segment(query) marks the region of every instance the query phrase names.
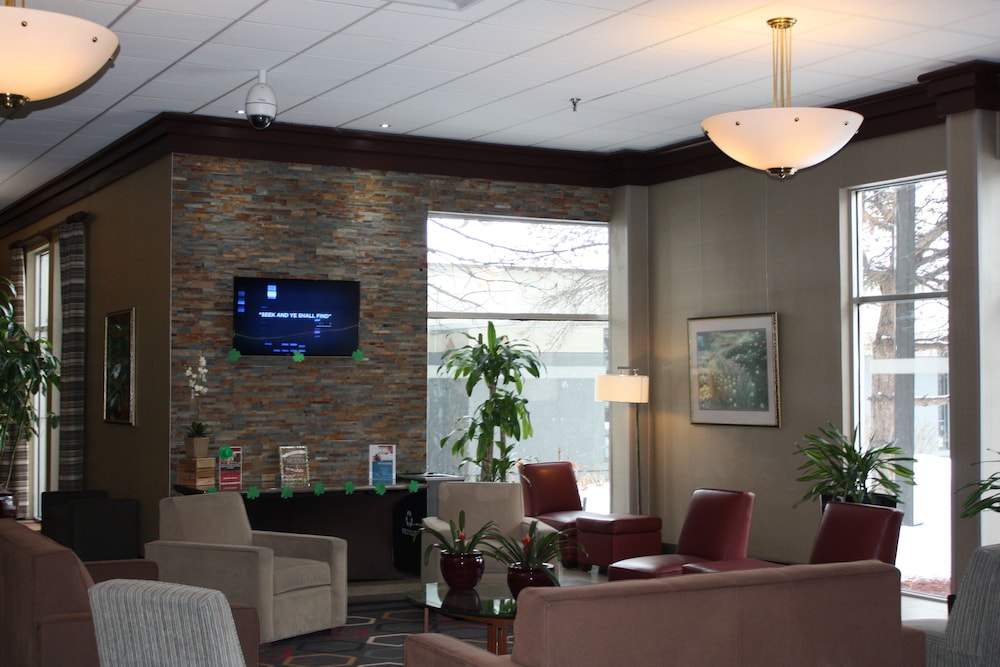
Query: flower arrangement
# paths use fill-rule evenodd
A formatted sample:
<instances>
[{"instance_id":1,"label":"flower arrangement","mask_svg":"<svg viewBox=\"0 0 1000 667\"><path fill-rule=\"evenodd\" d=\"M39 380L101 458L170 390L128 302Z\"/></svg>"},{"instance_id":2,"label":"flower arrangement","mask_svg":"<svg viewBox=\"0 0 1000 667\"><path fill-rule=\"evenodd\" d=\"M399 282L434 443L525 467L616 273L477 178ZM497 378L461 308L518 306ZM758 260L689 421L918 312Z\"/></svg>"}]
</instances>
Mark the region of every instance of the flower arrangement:
<instances>
[{"instance_id":1,"label":"flower arrangement","mask_svg":"<svg viewBox=\"0 0 1000 667\"><path fill-rule=\"evenodd\" d=\"M431 550L435 548L447 553L467 554L473 552L487 537L490 532L495 530L495 525L493 521L488 522L470 536L465 532L465 513L463 509L459 514L459 521L457 527L453 520L449 520L450 534L446 535L435 529L423 526L418 530L417 534L427 532L436 538L437 542L430 544L424 552L424 563L428 562Z\"/></svg>"},{"instance_id":2,"label":"flower arrangement","mask_svg":"<svg viewBox=\"0 0 1000 667\"><path fill-rule=\"evenodd\" d=\"M560 542L566 536L566 531L556 531L538 535L537 530L538 520L533 520L526 535L518 540L495 529L488 532L484 538L496 543L496 546L488 545L487 554L511 567L522 567L541 570L558 585L553 568L547 564L559 558Z\"/></svg>"},{"instance_id":3,"label":"flower arrangement","mask_svg":"<svg viewBox=\"0 0 1000 667\"><path fill-rule=\"evenodd\" d=\"M187 429L186 435L190 437L203 437L208 435L208 429L206 424L200 420L200 397L208 393L207 381L208 377L207 361L203 355L199 357L198 365L194 367L189 366L185 371L191 395L195 418Z\"/></svg>"}]
</instances>

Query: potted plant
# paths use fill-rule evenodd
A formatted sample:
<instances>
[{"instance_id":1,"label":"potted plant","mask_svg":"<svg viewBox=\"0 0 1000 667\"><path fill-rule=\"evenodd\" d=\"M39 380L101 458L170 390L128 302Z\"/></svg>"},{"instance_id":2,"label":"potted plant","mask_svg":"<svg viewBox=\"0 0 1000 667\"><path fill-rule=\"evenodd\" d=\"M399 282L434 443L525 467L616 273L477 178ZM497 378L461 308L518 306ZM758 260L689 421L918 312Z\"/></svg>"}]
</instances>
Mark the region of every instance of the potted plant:
<instances>
[{"instance_id":1,"label":"potted plant","mask_svg":"<svg viewBox=\"0 0 1000 667\"><path fill-rule=\"evenodd\" d=\"M432 549L440 550L440 567L442 575L449 587L458 590L464 590L474 588L481 578L485 568L483 553L477 547L484 542L488 535L495 527L495 522L489 521L470 536L465 532L465 513L463 509L459 514L459 521L457 527L453 520L449 520L449 533L445 534L433 528L422 526L413 538L423 533L431 534L437 541L428 545L424 552L424 564L428 562Z\"/></svg>"},{"instance_id":2,"label":"potted plant","mask_svg":"<svg viewBox=\"0 0 1000 667\"><path fill-rule=\"evenodd\" d=\"M546 586L559 585L552 563L560 557L560 543L565 537L566 531L553 531L538 535L538 521L533 519L525 536L518 540L495 529L490 531L486 537L490 542L486 548L487 554L508 566L507 582L515 599L521 590L528 586Z\"/></svg>"},{"instance_id":3,"label":"potted plant","mask_svg":"<svg viewBox=\"0 0 1000 667\"><path fill-rule=\"evenodd\" d=\"M797 469L802 473L797 481L810 483L810 487L796 505L817 498L856 503L874 503L876 495L888 496L893 502L898 502L901 483L914 485L914 472L907 464L914 462L914 458L910 457L893 441L877 446L862 447L858 442L858 428L848 437L831 422L824 428L819 428L817 434L805 434L802 442L796 443L796 452L807 459Z\"/></svg>"},{"instance_id":4,"label":"potted plant","mask_svg":"<svg viewBox=\"0 0 1000 667\"><path fill-rule=\"evenodd\" d=\"M59 361L53 354L48 340L33 337L16 319L14 306L15 290L11 281L4 277L0 294L0 401L0 493L3 497L3 516L16 516L16 497L11 487L19 445L37 434L40 421L35 405L35 395L47 393L49 387L59 387ZM58 426L58 416L48 414L49 424L54 427Z\"/></svg>"},{"instance_id":5,"label":"potted plant","mask_svg":"<svg viewBox=\"0 0 1000 667\"><path fill-rule=\"evenodd\" d=\"M200 397L206 394L208 390L207 383L208 374L207 367L207 362L204 356L200 356L198 365L193 367L190 366L184 371L188 381L195 418L185 430L185 451L187 456L191 458L208 458L209 434L207 425L200 420Z\"/></svg>"},{"instance_id":6,"label":"potted plant","mask_svg":"<svg viewBox=\"0 0 1000 667\"><path fill-rule=\"evenodd\" d=\"M991 474L986 478L974 481L962 486L959 490L971 489L963 502L962 509L960 516L964 518L971 518L983 511L989 511L1000 512L1000 471ZM999 461L988 461L993 464Z\"/></svg>"},{"instance_id":7,"label":"potted plant","mask_svg":"<svg viewBox=\"0 0 1000 667\"><path fill-rule=\"evenodd\" d=\"M521 395L526 374L538 378L544 366L534 349L526 343L510 341L507 337L497 335L494 323L489 321L486 336L463 334L471 341L464 346L445 352L438 370L439 374L449 374L455 379L465 378L465 392L471 397L475 388L481 383L488 389L488 396L471 414L460 418L457 427L439 442L442 447L451 442L453 454L464 455L463 462L479 466L479 481L506 481L508 473L515 463L513 452L516 442L533 434L526 398ZM472 456L465 452L468 444L475 444L475 452Z\"/></svg>"}]
</instances>

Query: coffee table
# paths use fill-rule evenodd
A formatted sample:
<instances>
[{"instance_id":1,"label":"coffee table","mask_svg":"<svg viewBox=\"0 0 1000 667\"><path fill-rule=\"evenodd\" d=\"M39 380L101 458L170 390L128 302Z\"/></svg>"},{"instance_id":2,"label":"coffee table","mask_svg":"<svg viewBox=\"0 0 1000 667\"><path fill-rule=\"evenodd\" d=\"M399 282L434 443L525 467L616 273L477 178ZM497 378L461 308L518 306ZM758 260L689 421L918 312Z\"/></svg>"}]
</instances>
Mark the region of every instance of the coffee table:
<instances>
[{"instance_id":1,"label":"coffee table","mask_svg":"<svg viewBox=\"0 0 1000 667\"><path fill-rule=\"evenodd\" d=\"M498 656L506 654L508 630L513 624L516 612L516 605L508 587L505 582L481 582L475 589L464 591L453 591L444 583L426 583L421 588L410 591L405 595L408 602L424 609L424 632L429 632L429 619L431 610L454 618L487 625L487 649Z\"/></svg>"}]
</instances>

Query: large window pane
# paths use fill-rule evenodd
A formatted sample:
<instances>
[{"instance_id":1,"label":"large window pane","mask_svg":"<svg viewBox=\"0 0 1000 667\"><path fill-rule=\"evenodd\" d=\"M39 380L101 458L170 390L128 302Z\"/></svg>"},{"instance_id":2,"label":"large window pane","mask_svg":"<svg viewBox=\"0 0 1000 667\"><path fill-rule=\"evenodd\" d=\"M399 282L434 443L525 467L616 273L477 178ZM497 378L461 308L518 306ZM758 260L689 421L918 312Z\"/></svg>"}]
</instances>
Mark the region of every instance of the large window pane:
<instances>
[{"instance_id":1,"label":"large window pane","mask_svg":"<svg viewBox=\"0 0 1000 667\"><path fill-rule=\"evenodd\" d=\"M915 487L903 486L901 501L905 515L897 558L905 590L939 596L947 595L950 588L950 510L951 506L948 373L949 318L947 293L949 280L946 181L942 176L859 191L855 200L856 279L854 298L857 336L855 373L858 420L862 442L879 444L894 441L915 459Z\"/></svg>"},{"instance_id":2,"label":"large window pane","mask_svg":"<svg viewBox=\"0 0 1000 667\"><path fill-rule=\"evenodd\" d=\"M457 419L472 412L485 398L485 387L466 397L463 384L437 372L444 350L468 343L463 333L478 337L492 320L499 334L536 346L546 367L540 379L528 378L524 387L535 435L516 445L515 455L528 461L570 460L577 466L577 477L588 508L608 512L610 504L608 448L605 404L593 400L594 378L607 370L607 310L608 234L607 225L556 221L493 218L471 219L437 213L428 218L428 428L427 454L428 470L473 476L475 471L461 469L461 456L439 446L440 440L453 430Z\"/></svg>"}]
</instances>

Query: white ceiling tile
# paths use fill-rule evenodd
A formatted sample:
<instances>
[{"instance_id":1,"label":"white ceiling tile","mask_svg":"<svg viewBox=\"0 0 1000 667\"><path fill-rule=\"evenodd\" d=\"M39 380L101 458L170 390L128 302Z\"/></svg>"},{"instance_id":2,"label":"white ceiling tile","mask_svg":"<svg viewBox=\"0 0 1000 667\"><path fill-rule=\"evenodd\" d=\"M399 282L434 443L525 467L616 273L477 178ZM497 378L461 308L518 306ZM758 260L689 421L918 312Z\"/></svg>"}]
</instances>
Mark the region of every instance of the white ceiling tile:
<instances>
[{"instance_id":1,"label":"white ceiling tile","mask_svg":"<svg viewBox=\"0 0 1000 667\"><path fill-rule=\"evenodd\" d=\"M199 41L207 39L226 28L230 24L229 20L176 12L177 11L163 11L138 7L131 9L114 24L114 32L125 32L152 36L172 38L183 34L186 40Z\"/></svg>"}]
</instances>

